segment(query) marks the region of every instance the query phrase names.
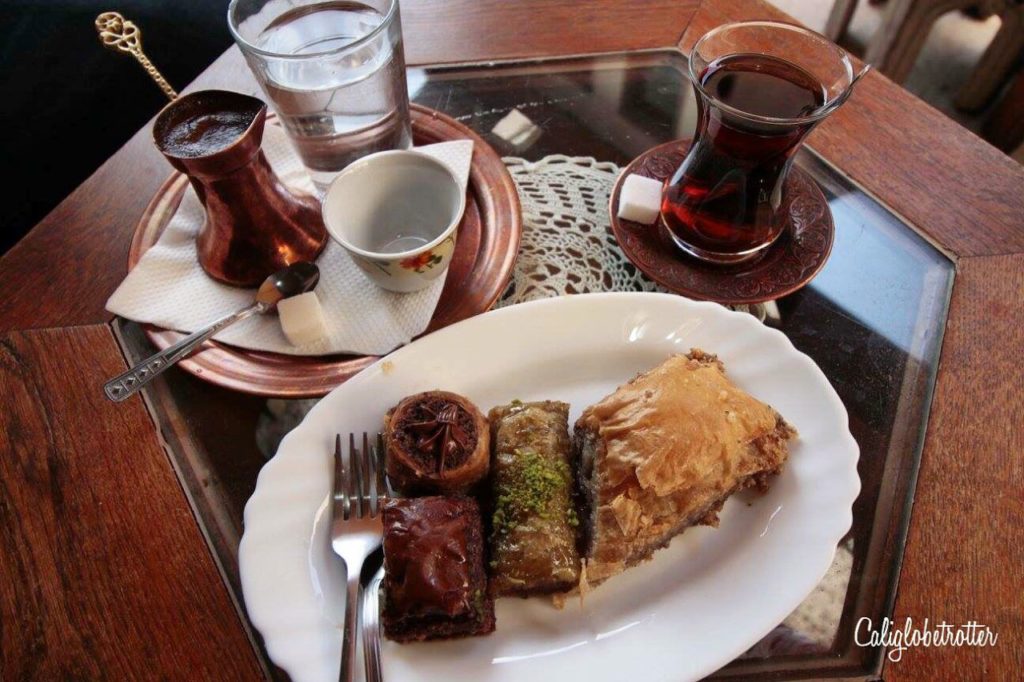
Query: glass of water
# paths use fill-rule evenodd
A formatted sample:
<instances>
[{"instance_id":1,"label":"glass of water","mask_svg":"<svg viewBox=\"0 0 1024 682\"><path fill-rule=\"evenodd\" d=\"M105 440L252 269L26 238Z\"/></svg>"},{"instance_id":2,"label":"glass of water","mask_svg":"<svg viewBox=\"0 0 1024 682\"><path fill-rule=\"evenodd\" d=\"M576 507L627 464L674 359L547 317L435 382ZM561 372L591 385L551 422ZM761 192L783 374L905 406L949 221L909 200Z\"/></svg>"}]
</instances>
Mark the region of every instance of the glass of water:
<instances>
[{"instance_id":1,"label":"glass of water","mask_svg":"<svg viewBox=\"0 0 1024 682\"><path fill-rule=\"evenodd\" d=\"M229 29L298 151L315 184L322 192L339 171L356 159L376 151L409 148L412 142L398 0L232 0L228 10Z\"/></svg>"}]
</instances>

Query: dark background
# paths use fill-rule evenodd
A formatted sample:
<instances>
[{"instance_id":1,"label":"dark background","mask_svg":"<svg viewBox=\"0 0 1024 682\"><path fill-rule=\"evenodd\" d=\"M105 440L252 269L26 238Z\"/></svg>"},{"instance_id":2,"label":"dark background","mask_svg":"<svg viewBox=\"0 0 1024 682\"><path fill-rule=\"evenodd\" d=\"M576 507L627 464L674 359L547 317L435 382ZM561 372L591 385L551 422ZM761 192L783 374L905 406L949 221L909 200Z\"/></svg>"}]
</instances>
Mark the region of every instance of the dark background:
<instances>
[{"instance_id":1,"label":"dark background","mask_svg":"<svg viewBox=\"0 0 1024 682\"><path fill-rule=\"evenodd\" d=\"M227 0L0 0L0 71L2 158L5 170L0 177L2 216L0 223L0 254L7 250L149 120L168 100L131 56L101 47L93 23L100 12L117 11L140 26L144 51L174 87L181 90L232 43L226 24Z\"/></svg>"}]
</instances>

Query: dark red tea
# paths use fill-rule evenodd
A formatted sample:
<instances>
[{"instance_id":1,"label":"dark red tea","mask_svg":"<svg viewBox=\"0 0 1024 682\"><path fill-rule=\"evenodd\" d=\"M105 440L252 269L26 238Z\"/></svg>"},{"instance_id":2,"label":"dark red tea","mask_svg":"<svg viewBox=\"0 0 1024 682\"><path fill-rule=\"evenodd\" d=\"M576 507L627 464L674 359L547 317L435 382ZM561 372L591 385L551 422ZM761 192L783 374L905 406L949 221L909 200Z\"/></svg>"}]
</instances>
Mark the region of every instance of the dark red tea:
<instances>
[{"instance_id":1,"label":"dark red tea","mask_svg":"<svg viewBox=\"0 0 1024 682\"><path fill-rule=\"evenodd\" d=\"M812 76L791 62L761 54L732 54L710 63L700 77L703 89L714 101L709 101L698 92L699 113L696 137L685 161L670 180L663 198L662 219L679 245L686 250L718 261L739 260L776 240L785 222L777 213L781 203L783 182L794 152L815 122L774 122L763 119L795 119L813 112L825 104L825 87Z\"/></svg>"}]
</instances>

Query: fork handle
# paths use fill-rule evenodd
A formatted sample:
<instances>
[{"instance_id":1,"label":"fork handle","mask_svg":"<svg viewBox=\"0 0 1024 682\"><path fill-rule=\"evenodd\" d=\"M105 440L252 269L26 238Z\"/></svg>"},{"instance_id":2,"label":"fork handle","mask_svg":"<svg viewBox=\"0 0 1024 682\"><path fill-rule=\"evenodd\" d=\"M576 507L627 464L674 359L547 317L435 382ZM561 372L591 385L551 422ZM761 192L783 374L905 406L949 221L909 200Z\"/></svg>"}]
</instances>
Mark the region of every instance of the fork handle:
<instances>
[{"instance_id":1,"label":"fork handle","mask_svg":"<svg viewBox=\"0 0 1024 682\"><path fill-rule=\"evenodd\" d=\"M384 570L382 565L379 570L364 588L364 593L361 612L362 621L360 630L363 636L363 647L366 682L383 682L381 667L380 628L379 621L379 592Z\"/></svg>"},{"instance_id":2,"label":"fork handle","mask_svg":"<svg viewBox=\"0 0 1024 682\"><path fill-rule=\"evenodd\" d=\"M187 336L178 342L140 362L124 373L108 381L104 386L104 391L108 399L115 402L120 402L133 395L157 376L188 355L198 346L225 328L256 313L265 312L268 308L267 304L257 303L218 320L210 325Z\"/></svg>"},{"instance_id":3,"label":"fork handle","mask_svg":"<svg viewBox=\"0 0 1024 682\"><path fill-rule=\"evenodd\" d=\"M361 565L359 566L347 566L347 587L341 661L339 677L339 682L352 682L354 678L354 669L357 650L358 615L360 604L360 581Z\"/></svg>"}]
</instances>

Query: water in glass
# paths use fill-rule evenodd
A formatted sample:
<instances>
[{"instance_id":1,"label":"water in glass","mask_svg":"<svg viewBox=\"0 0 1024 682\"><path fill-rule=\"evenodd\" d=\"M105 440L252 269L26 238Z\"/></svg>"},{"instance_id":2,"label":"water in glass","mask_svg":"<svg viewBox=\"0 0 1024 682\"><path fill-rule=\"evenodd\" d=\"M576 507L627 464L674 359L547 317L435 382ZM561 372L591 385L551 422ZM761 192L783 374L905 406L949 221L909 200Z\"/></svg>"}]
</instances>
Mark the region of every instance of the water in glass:
<instances>
[{"instance_id":1,"label":"water in glass","mask_svg":"<svg viewBox=\"0 0 1024 682\"><path fill-rule=\"evenodd\" d=\"M316 183L324 187L335 174L353 160L372 152L409 147L411 143L405 73L400 31L383 30L363 42L359 42L375 31L385 19L383 12L362 3L338 0L296 7L283 12L265 26L254 41L257 48L274 54L296 56L309 55L308 59L282 58L261 60L263 86Z\"/></svg>"}]
</instances>

